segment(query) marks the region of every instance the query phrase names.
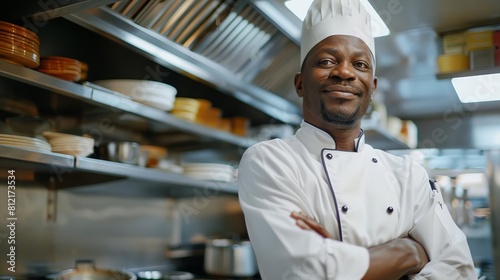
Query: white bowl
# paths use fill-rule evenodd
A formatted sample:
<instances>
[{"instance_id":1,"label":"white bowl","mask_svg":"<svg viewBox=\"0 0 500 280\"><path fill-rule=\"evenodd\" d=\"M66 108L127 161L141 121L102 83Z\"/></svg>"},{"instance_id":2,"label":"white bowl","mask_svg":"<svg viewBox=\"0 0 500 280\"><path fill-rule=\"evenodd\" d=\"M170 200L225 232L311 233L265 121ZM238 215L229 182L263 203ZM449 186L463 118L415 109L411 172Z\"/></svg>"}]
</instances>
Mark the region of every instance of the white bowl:
<instances>
[{"instance_id":1,"label":"white bowl","mask_svg":"<svg viewBox=\"0 0 500 280\"><path fill-rule=\"evenodd\" d=\"M105 80L93 81L93 83L98 85L109 89L126 95L137 101L146 100L151 97L152 98L164 97L167 100L174 100L177 93L176 88L170 85L163 83L154 81L144 80L118 79L112 80Z\"/></svg>"}]
</instances>

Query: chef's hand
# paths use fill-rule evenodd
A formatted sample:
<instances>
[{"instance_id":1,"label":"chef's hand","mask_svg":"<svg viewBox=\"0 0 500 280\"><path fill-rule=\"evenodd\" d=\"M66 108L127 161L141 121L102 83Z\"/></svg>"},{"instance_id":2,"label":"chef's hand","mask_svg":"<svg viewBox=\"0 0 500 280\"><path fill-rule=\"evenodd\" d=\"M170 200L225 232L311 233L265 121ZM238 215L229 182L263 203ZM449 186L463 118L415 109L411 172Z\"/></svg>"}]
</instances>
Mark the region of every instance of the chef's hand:
<instances>
[{"instance_id":1,"label":"chef's hand","mask_svg":"<svg viewBox=\"0 0 500 280\"><path fill-rule=\"evenodd\" d=\"M293 218L296 220L296 225L302 229L306 230L310 230L314 231L320 235L325 238L332 238L331 234L320 224L311 217L302 212L298 212L292 211L291 216Z\"/></svg>"},{"instance_id":2,"label":"chef's hand","mask_svg":"<svg viewBox=\"0 0 500 280\"><path fill-rule=\"evenodd\" d=\"M370 267L362 280L377 279L401 279L405 276L419 273L422 269L429 261L428 257L423 246L416 241L409 237L405 237L396 239L380 245L368 248L370 256ZM331 234L320 224L311 217L302 212L297 212L293 211L290 216L296 220L296 225L302 229L314 231L325 238L332 238Z\"/></svg>"},{"instance_id":3,"label":"chef's hand","mask_svg":"<svg viewBox=\"0 0 500 280\"><path fill-rule=\"evenodd\" d=\"M398 238L383 244L369 248L368 249L370 256L370 265L368 270L362 280L381 279L408 279L404 277L408 275L418 274L429 261L428 257L423 246L413 239L409 237L405 237L401 238Z\"/></svg>"}]
</instances>

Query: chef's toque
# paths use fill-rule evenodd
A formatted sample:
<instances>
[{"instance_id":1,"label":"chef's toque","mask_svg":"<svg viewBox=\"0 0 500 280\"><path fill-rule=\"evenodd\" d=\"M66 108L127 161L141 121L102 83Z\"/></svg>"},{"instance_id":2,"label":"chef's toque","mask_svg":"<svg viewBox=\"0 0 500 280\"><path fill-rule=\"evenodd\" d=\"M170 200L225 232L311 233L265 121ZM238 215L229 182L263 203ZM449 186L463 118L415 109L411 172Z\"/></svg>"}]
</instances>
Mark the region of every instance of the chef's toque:
<instances>
[{"instance_id":1,"label":"chef's toque","mask_svg":"<svg viewBox=\"0 0 500 280\"><path fill-rule=\"evenodd\" d=\"M318 43L328 37L334 35L349 35L359 38L368 46L375 58L375 45L372 31L370 15L365 9L359 0L314 0L309 9L302 26L301 57L301 67L308 52Z\"/></svg>"}]
</instances>

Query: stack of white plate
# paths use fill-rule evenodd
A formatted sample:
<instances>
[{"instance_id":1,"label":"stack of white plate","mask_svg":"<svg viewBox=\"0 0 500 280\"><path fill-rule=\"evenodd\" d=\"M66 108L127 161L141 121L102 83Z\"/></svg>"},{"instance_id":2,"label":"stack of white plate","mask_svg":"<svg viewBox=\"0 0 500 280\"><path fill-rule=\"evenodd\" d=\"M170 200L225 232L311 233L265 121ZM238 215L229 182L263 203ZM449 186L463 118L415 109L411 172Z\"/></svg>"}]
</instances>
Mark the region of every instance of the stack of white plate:
<instances>
[{"instance_id":1,"label":"stack of white plate","mask_svg":"<svg viewBox=\"0 0 500 280\"><path fill-rule=\"evenodd\" d=\"M39 152L51 152L51 146L47 142L40 139L30 137L13 135L7 134L0 134L0 145L10 146L20 148L27 149Z\"/></svg>"},{"instance_id":2,"label":"stack of white plate","mask_svg":"<svg viewBox=\"0 0 500 280\"><path fill-rule=\"evenodd\" d=\"M172 110L177 90L173 86L163 83L154 81L144 80L113 79L115 80L107 80L93 81L92 83L125 95L135 101L164 111L168 111Z\"/></svg>"},{"instance_id":3,"label":"stack of white plate","mask_svg":"<svg viewBox=\"0 0 500 280\"><path fill-rule=\"evenodd\" d=\"M74 156L87 156L93 153L94 149L94 139L90 138L67 134L46 131L41 134L49 141L52 151L52 152L66 154Z\"/></svg>"},{"instance_id":4,"label":"stack of white plate","mask_svg":"<svg viewBox=\"0 0 500 280\"><path fill-rule=\"evenodd\" d=\"M228 182L232 182L234 179L234 168L230 165L226 164L214 163L191 163L187 164L183 164L184 174L185 175L192 178L202 180L208 180Z\"/></svg>"}]
</instances>

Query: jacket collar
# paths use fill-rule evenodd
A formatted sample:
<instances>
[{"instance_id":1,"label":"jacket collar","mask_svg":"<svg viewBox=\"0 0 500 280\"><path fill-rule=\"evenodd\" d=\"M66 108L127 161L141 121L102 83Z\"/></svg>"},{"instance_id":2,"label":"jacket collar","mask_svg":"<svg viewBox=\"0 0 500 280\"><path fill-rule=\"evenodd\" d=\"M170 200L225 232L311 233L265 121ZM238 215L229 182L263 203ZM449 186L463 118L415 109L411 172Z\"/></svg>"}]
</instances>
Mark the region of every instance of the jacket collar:
<instances>
[{"instance_id":1,"label":"jacket collar","mask_svg":"<svg viewBox=\"0 0 500 280\"><path fill-rule=\"evenodd\" d=\"M310 124L303 120L300 125L300 127L295 134L299 141L303 143L303 144L311 154L321 154L321 149L336 149L336 144L333 138L329 134L322 130ZM354 139L355 143L355 148L357 152L361 152L363 150L365 143L365 135L363 130L361 128L359 138Z\"/></svg>"}]
</instances>

